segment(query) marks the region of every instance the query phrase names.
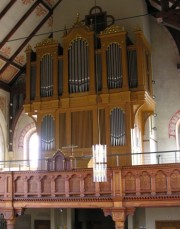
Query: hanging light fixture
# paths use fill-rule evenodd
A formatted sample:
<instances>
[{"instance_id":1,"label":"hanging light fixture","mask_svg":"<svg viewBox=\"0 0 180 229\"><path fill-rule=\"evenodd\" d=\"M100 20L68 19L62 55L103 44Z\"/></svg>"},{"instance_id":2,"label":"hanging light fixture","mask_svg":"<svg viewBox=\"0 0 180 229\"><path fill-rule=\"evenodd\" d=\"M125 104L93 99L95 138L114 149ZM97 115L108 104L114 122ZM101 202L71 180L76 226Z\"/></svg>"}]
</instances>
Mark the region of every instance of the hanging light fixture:
<instances>
[{"instance_id":1,"label":"hanging light fixture","mask_svg":"<svg viewBox=\"0 0 180 229\"><path fill-rule=\"evenodd\" d=\"M106 145L97 144L92 146L93 152L93 181L96 182L106 182L107 180L107 152Z\"/></svg>"},{"instance_id":2,"label":"hanging light fixture","mask_svg":"<svg viewBox=\"0 0 180 229\"><path fill-rule=\"evenodd\" d=\"M98 76L97 71L97 58L95 54L95 69L96 83L97 89L96 87L97 93L97 123L99 143L92 146L93 156L93 181L96 182L106 182L107 180L107 149L106 145L101 145L100 142L100 133L101 135L100 128L100 118L99 111L100 113L99 104L99 94L98 89L99 89L98 85L98 81L97 76ZM94 24L95 32L96 34L96 14L95 16ZM97 42L96 38L95 37L95 42ZM97 45L95 45L95 48L97 48ZM95 4L96 6L96 2L95 0Z\"/></svg>"}]
</instances>

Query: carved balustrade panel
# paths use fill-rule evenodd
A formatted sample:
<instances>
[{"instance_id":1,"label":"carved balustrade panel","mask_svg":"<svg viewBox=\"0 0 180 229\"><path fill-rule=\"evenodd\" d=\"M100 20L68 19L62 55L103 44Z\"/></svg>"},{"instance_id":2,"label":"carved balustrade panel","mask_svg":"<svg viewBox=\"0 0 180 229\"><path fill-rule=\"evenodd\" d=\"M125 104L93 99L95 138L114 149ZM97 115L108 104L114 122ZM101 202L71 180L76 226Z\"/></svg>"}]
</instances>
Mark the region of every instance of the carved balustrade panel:
<instances>
[{"instance_id":1,"label":"carved balustrade panel","mask_svg":"<svg viewBox=\"0 0 180 229\"><path fill-rule=\"evenodd\" d=\"M126 194L131 193L135 193L136 191L136 179L135 174L132 173L134 172L128 172L125 177L125 192Z\"/></svg>"},{"instance_id":2,"label":"carved balustrade panel","mask_svg":"<svg viewBox=\"0 0 180 229\"><path fill-rule=\"evenodd\" d=\"M4 190L5 192L4 188L4 184L5 178L4 176L0 176L0 197L1 195L4 196Z\"/></svg>"},{"instance_id":3,"label":"carved balustrade panel","mask_svg":"<svg viewBox=\"0 0 180 229\"><path fill-rule=\"evenodd\" d=\"M180 190L180 171L176 169L177 170L174 170L171 174L170 179L171 177L171 188L172 192L176 192Z\"/></svg>"},{"instance_id":4,"label":"carved balustrade panel","mask_svg":"<svg viewBox=\"0 0 180 229\"><path fill-rule=\"evenodd\" d=\"M157 172L155 176L155 182L156 188L156 192L165 193L167 192L167 174L164 173L164 171L160 171L162 170L158 171Z\"/></svg>"},{"instance_id":5,"label":"carved balustrade panel","mask_svg":"<svg viewBox=\"0 0 180 229\"><path fill-rule=\"evenodd\" d=\"M51 195L51 177L46 175L42 178L41 182L42 194L43 195Z\"/></svg>"},{"instance_id":6,"label":"carved balustrade panel","mask_svg":"<svg viewBox=\"0 0 180 229\"><path fill-rule=\"evenodd\" d=\"M64 186L65 182L65 177L61 175L60 175L56 177L55 182L55 194L58 195L65 195L65 184Z\"/></svg>"},{"instance_id":7,"label":"carved balustrade panel","mask_svg":"<svg viewBox=\"0 0 180 229\"><path fill-rule=\"evenodd\" d=\"M100 194L107 194L111 195L112 179L111 175L108 175L107 178L107 182L104 182L100 183Z\"/></svg>"},{"instance_id":8,"label":"carved balustrade panel","mask_svg":"<svg viewBox=\"0 0 180 229\"><path fill-rule=\"evenodd\" d=\"M84 191L85 195L90 195L95 193L95 182L93 182L93 179L92 174L87 174L89 175L85 176L84 181Z\"/></svg>"},{"instance_id":9,"label":"carved balustrade panel","mask_svg":"<svg viewBox=\"0 0 180 229\"><path fill-rule=\"evenodd\" d=\"M15 189L14 192L15 190L15 194L16 196L20 196L24 195L24 181L23 177L19 176L15 179L15 186L14 184Z\"/></svg>"},{"instance_id":10,"label":"carved balustrade panel","mask_svg":"<svg viewBox=\"0 0 180 229\"><path fill-rule=\"evenodd\" d=\"M140 192L143 193L151 193L151 177L149 173L145 171L144 170L140 176Z\"/></svg>"},{"instance_id":11,"label":"carved balustrade panel","mask_svg":"<svg viewBox=\"0 0 180 229\"><path fill-rule=\"evenodd\" d=\"M69 191L71 195L74 194L79 194L80 192L80 174L76 175L77 174L74 174L70 177L69 182Z\"/></svg>"},{"instance_id":12,"label":"carved balustrade panel","mask_svg":"<svg viewBox=\"0 0 180 229\"><path fill-rule=\"evenodd\" d=\"M33 195L33 196L38 194L38 188L37 177L35 176L31 176L29 180L28 181L28 194L29 196Z\"/></svg>"}]
</instances>

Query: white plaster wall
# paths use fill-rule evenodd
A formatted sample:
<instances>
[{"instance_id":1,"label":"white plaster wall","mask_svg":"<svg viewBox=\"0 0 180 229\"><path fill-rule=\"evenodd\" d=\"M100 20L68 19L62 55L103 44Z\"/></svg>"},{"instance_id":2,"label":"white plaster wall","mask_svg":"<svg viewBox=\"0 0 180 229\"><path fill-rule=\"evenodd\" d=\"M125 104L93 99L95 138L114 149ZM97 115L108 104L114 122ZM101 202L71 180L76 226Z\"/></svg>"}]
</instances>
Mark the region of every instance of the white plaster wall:
<instances>
[{"instance_id":1,"label":"white plaster wall","mask_svg":"<svg viewBox=\"0 0 180 229\"><path fill-rule=\"evenodd\" d=\"M146 229L155 229L155 221L168 220L166 221L175 220L179 220L180 218L180 207L168 207L166 208L146 208L145 212L146 216Z\"/></svg>"},{"instance_id":2,"label":"white plaster wall","mask_svg":"<svg viewBox=\"0 0 180 229\"><path fill-rule=\"evenodd\" d=\"M154 93L156 97L156 110L157 116L156 118L157 128L158 150L161 151L176 150L176 143L174 138L169 139L168 132L168 125L171 118L176 111L179 110L180 105L179 100L180 102L180 76L177 70L177 65L178 61L177 54L177 50L171 37L164 28L153 19L151 19L151 31L152 53L152 59L153 77L155 81L154 89ZM162 156L162 161L165 162L166 160L165 156ZM169 160L171 159L171 155L167 155L167 159Z\"/></svg>"},{"instance_id":3,"label":"white plaster wall","mask_svg":"<svg viewBox=\"0 0 180 229\"><path fill-rule=\"evenodd\" d=\"M4 106L2 111L0 108L0 124L2 133L1 134L3 135L3 139L1 139L1 144L3 144L3 155L1 155L1 160L6 160L8 157L8 153L7 155L8 150L9 136L9 105L10 97L9 92L3 91L5 90L0 89L0 97L1 95L4 99Z\"/></svg>"},{"instance_id":4,"label":"white plaster wall","mask_svg":"<svg viewBox=\"0 0 180 229\"><path fill-rule=\"evenodd\" d=\"M77 1L71 0L65 0L67 1L62 1L59 5L55 10L54 15L53 30L59 32L55 32L54 35L55 39L58 39L61 43L61 39L63 35L64 25L67 29L72 27L76 21L76 16L78 12L80 15L80 20L82 20L86 17L84 16L89 14L90 9L96 5L101 7L102 11L106 11L108 15L112 15L115 19L117 24L124 27L132 41L134 40L133 33L134 29L137 27L141 28L144 32L147 38L149 39L149 18L147 15L146 5L144 0L110 0L112 1L106 0L75 0ZM133 5L133 7L129 7L127 6Z\"/></svg>"}]
</instances>

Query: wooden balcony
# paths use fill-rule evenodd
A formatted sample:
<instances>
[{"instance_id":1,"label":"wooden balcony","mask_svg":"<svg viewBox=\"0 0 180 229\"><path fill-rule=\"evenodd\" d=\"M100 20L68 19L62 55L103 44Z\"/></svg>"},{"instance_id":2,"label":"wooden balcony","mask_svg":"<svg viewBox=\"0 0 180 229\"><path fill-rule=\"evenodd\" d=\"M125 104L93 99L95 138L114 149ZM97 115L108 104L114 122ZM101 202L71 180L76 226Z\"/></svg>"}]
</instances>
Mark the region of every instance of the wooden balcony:
<instances>
[{"instance_id":1,"label":"wooden balcony","mask_svg":"<svg viewBox=\"0 0 180 229\"><path fill-rule=\"evenodd\" d=\"M67 171L16 171L0 172L0 209L11 207L15 209L24 208L78 208L98 208L109 209L115 206L122 206L126 209L140 207L149 207L178 206L180 198L180 164L172 164L146 165L136 166L120 167L108 168L108 182L100 183L94 183L92 179L93 175L92 169L75 169Z\"/></svg>"}]
</instances>

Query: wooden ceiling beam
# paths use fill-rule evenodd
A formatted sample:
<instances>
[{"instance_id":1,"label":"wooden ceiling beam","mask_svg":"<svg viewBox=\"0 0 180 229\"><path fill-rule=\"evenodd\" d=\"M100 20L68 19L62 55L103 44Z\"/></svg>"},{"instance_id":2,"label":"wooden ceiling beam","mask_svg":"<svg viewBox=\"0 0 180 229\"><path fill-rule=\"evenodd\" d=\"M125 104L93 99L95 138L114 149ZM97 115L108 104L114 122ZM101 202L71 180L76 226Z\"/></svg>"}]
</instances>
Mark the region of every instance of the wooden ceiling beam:
<instances>
[{"instance_id":1,"label":"wooden ceiling beam","mask_svg":"<svg viewBox=\"0 0 180 229\"><path fill-rule=\"evenodd\" d=\"M39 3L39 1L35 1L35 2L31 7L23 16L16 24L13 28L1 42L0 45L0 50L4 45L5 43L9 41L10 37L12 37L12 36L15 32L22 24L28 17L33 11L37 6Z\"/></svg>"},{"instance_id":2,"label":"wooden ceiling beam","mask_svg":"<svg viewBox=\"0 0 180 229\"><path fill-rule=\"evenodd\" d=\"M21 69L21 66L16 63L11 61L2 55L0 53L0 59L1 59L7 63L10 64L19 69Z\"/></svg>"},{"instance_id":3,"label":"wooden ceiling beam","mask_svg":"<svg viewBox=\"0 0 180 229\"><path fill-rule=\"evenodd\" d=\"M9 60L9 62L4 65L0 71L0 74L2 74L8 66L9 64L9 63L13 62L14 59L22 50L28 43L32 38L38 31L43 25L50 17L52 15L53 11L58 5L62 0L59 0L56 5L52 8L52 11L49 11L49 12L44 18L36 27L27 38L19 47L16 51L11 57Z\"/></svg>"}]
</instances>

